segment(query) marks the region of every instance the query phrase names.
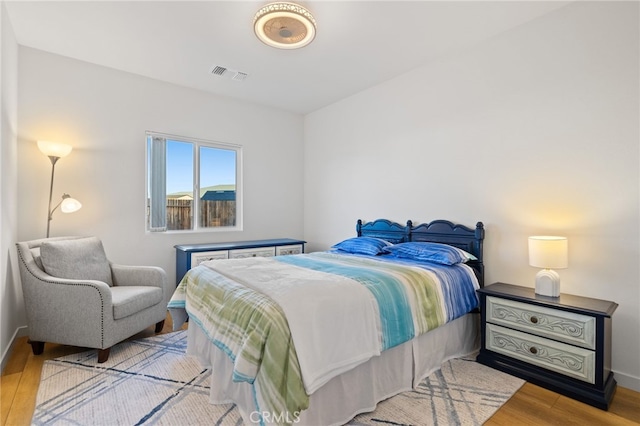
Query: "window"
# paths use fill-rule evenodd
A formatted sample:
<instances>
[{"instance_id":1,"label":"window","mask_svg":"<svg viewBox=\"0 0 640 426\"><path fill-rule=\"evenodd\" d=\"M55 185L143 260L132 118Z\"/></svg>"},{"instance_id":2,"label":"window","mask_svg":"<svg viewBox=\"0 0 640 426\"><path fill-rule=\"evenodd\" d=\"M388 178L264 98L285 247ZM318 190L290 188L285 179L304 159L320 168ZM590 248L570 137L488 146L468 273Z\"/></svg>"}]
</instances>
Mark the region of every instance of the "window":
<instances>
[{"instance_id":1,"label":"window","mask_svg":"<svg viewBox=\"0 0 640 426\"><path fill-rule=\"evenodd\" d=\"M154 232L222 229L241 229L242 222L241 211L241 147L236 145L192 139L147 132L147 231Z\"/></svg>"}]
</instances>

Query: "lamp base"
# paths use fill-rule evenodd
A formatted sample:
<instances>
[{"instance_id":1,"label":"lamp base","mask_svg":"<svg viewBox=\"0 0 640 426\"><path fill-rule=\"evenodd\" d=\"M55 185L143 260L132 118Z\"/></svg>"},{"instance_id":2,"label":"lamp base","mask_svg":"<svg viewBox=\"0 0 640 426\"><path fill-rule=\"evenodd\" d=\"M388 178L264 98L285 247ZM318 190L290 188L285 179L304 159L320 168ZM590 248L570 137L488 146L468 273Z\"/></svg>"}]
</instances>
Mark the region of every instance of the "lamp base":
<instances>
[{"instance_id":1,"label":"lamp base","mask_svg":"<svg viewBox=\"0 0 640 426\"><path fill-rule=\"evenodd\" d=\"M560 293L560 278L559 274L555 271L550 269L543 269L537 273L536 277L535 286L535 293L540 295L554 297L559 297Z\"/></svg>"}]
</instances>

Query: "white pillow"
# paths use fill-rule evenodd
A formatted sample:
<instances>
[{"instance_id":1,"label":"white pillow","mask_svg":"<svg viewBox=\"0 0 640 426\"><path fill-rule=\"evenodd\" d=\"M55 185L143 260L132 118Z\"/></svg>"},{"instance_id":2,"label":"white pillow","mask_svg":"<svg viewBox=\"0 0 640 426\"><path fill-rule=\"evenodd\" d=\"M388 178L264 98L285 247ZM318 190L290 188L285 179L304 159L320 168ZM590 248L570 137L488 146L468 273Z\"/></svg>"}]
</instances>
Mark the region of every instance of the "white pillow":
<instances>
[{"instance_id":1,"label":"white pillow","mask_svg":"<svg viewBox=\"0 0 640 426\"><path fill-rule=\"evenodd\" d=\"M112 287L112 282L111 269L102 244L96 236L76 239L48 241L42 243L40 249L40 255L45 272L54 277L69 279L98 280L106 283Z\"/></svg>"}]
</instances>

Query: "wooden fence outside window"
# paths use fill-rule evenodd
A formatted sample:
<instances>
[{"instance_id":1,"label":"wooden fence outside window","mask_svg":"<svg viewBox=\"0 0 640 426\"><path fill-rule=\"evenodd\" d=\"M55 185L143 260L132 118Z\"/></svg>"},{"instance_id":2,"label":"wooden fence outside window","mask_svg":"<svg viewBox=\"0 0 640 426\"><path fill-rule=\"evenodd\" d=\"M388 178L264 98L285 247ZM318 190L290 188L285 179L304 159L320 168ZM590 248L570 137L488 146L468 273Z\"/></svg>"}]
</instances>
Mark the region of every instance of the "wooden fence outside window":
<instances>
[{"instance_id":1,"label":"wooden fence outside window","mask_svg":"<svg viewBox=\"0 0 640 426\"><path fill-rule=\"evenodd\" d=\"M200 200L200 219L199 226L204 228L211 227L220 227L235 226L236 222L236 204L235 200ZM192 220L193 200L183 199L167 199L167 230L186 230L193 229L192 224Z\"/></svg>"}]
</instances>

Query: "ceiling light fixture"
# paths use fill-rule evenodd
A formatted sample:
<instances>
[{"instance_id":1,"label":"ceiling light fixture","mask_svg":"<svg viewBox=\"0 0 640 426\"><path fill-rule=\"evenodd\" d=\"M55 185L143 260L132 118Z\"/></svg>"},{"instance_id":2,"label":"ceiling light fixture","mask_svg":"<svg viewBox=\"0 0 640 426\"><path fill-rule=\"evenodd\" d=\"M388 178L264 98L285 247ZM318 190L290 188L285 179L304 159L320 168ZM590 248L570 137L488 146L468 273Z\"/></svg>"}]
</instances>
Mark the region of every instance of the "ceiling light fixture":
<instances>
[{"instance_id":1,"label":"ceiling light fixture","mask_svg":"<svg viewBox=\"0 0 640 426\"><path fill-rule=\"evenodd\" d=\"M286 2L276 2L265 5L257 12L254 18L254 30L257 37L264 43L270 46L282 49L296 49L307 45L314 39L316 31L316 21L308 10L298 4Z\"/></svg>"}]
</instances>

